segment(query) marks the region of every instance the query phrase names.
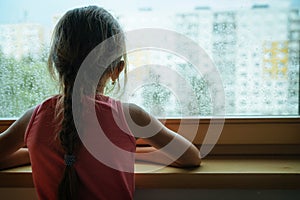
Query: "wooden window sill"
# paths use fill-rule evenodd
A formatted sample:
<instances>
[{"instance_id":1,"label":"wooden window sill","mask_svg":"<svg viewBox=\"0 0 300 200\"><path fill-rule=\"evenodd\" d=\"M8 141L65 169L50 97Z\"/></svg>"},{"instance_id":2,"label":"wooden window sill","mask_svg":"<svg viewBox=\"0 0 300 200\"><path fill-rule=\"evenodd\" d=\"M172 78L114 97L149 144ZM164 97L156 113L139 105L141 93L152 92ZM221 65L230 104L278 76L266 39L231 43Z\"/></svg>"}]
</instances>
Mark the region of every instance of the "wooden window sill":
<instances>
[{"instance_id":1,"label":"wooden window sill","mask_svg":"<svg viewBox=\"0 0 300 200\"><path fill-rule=\"evenodd\" d=\"M271 117L267 118L251 117L245 118L247 117L226 118L222 132L210 155L239 155L243 156L248 155L289 155L300 156L300 116L295 117ZM185 131L178 133L191 141L197 146L201 146L206 135L211 120L208 118L201 118L201 120L197 119L167 119L164 122L167 127L177 132L179 127ZM0 119L0 133L7 129L15 120L4 119ZM137 145L144 145L141 139ZM197 131L194 134L195 126Z\"/></svg>"},{"instance_id":2,"label":"wooden window sill","mask_svg":"<svg viewBox=\"0 0 300 200\"><path fill-rule=\"evenodd\" d=\"M161 189L176 188L180 188L184 189L188 188L199 189L300 189L300 156L287 156L265 157L261 156L257 157L251 156L211 156L203 160L201 167L192 169L183 169L168 167L152 172L156 165L141 163L135 163L136 172L135 176L136 182L136 189L153 189L157 188ZM30 188L34 187L32 179L32 175L31 166L24 166L0 171L0 187L5 188L13 188L15 187Z\"/></svg>"}]
</instances>

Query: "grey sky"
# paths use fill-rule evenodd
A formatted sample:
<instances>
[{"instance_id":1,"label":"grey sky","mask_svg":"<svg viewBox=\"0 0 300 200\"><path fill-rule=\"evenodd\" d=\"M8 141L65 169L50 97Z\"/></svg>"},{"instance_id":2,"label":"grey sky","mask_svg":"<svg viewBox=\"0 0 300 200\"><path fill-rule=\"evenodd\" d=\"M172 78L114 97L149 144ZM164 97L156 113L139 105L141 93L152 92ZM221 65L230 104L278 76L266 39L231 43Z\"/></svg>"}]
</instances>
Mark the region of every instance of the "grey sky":
<instances>
[{"instance_id":1,"label":"grey sky","mask_svg":"<svg viewBox=\"0 0 300 200\"><path fill-rule=\"evenodd\" d=\"M46 24L50 24L54 14L61 14L72 8L89 5L96 5L104 7L114 13L121 14L125 12L134 12L141 8L151 8L154 10L159 10L166 11L175 10L179 11L192 10L197 6L208 6L214 9L221 9L226 8L233 9L237 9L250 6L254 3L270 4L273 6L280 6L284 5L288 6L291 4L294 6L300 7L300 0L208 0L180 0L176 1L172 0L0 0L0 24L27 22Z\"/></svg>"}]
</instances>

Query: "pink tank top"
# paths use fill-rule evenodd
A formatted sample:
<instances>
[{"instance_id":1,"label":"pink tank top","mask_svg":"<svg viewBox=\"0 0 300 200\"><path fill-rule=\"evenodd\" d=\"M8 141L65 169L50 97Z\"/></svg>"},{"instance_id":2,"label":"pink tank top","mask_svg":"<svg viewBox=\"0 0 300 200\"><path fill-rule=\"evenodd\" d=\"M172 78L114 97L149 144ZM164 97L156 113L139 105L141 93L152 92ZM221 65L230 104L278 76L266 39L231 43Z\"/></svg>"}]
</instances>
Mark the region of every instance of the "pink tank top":
<instances>
[{"instance_id":1,"label":"pink tank top","mask_svg":"<svg viewBox=\"0 0 300 200\"><path fill-rule=\"evenodd\" d=\"M63 171L65 166L64 161L64 152L56 135L60 129L59 125L55 123L55 108L58 97L52 97L36 107L26 131L25 136L25 143L28 147L32 166L32 171L33 179L39 199L57 199L58 186L63 175ZM93 156L83 144L76 154L76 161L74 165L79 178L79 199L103 199L122 200L133 199L134 187L134 155L133 153L124 160L117 159L118 156L111 156L111 161L115 164L120 166L125 165L132 168L132 172L125 172L109 166ZM95 104L95 109L97 117L103 131L109 140L119 148L129 152L135 152L135 139L130 132L127 124L125 120L124 113L120 102L108 97L102 95L97 97ZM97 144L96 138L94 143ZM110 149L105 150L110 152Z\"/></svg>"}]
</instances>

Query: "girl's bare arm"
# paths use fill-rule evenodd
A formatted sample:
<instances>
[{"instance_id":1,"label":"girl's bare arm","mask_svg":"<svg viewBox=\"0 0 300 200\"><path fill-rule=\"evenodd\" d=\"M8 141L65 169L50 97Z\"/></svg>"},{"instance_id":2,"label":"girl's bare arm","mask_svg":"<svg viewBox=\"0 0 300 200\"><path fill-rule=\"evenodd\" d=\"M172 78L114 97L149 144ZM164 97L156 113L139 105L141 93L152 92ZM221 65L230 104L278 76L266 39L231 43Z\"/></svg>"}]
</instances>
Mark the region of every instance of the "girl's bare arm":
<instances>
[{"instance_id":1,"label":"girl's bare arm","mask_svg":"<svg viewBox=\"0 0 300 200\"><path fill-rule=\"evenodd\" d=\"M7 130L0 134L0 169L8 168L21 165L28 164L30 163L30 161L27 148L22 148L25 147L24 141L24 137L26 129L31 117L34 110L34 108L33 108L29 110L25 113L25 114L11 125Z\"/></svg>"},{"instance_id":2,"label":"girl's bare arm","mask_svg":"<svg viewBox=\"0 0 300 200\"><path fill-rule=\"evenodd\" d=\"M142 127L147 125L151 122L153 128L159 131L157 133L149 137L142 139L152 146L151 148L137 148L136 159L146 161L158 163L162 164L166 164L171 163L170 166L183 167L192 167L199 166L201 162L199 151L192 143L180 135L171 130L166 127L158 120L154 117L149 114L139 107L134 104L123 104L125 110L129 110L129 113L125 111L125 116L127 120L130 129L134 135L138 136L138 129L130 122L131 120L137 125ZM171 142L177 145L172 149L168 149L167 151L155 151L162 148ZM178 159L177 152L176 154L177 149L186 149ZM147 152L154 152L154 151L158 152L155 154L144 154Z\"/></svg>"}]
</instances>

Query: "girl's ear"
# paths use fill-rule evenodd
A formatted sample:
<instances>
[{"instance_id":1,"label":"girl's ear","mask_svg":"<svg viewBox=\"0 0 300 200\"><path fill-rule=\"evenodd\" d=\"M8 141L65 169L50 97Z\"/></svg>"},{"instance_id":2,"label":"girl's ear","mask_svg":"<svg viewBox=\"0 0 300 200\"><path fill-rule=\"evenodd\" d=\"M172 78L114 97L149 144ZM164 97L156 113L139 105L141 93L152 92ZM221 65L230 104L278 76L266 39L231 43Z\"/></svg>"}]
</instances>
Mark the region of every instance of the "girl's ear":
<instances>
[{"instance_id":1,"label":"girl's ear","mask_svg":"<svg viewBox=\"0 0 300 200\"><path fill-rule=\"evenodd\" d=\"M120 61L118 64L118 67L117 67L120 74L123 70L125 65L125 62L124 61Z\"/></svg>"},{"instance_id":2,"label":"girl's ear","mask_svg":"<svg viewBox=\"0 0 300 200\"><path fill-rule=\"evenodd\" d=\"M123 70L125 66L125 62L124 61L120 61L116 67L115 68L111 75L111 78L113 82L117 81L115 80L118 79L119 75Z\"/></svg>"}]
</instances>

